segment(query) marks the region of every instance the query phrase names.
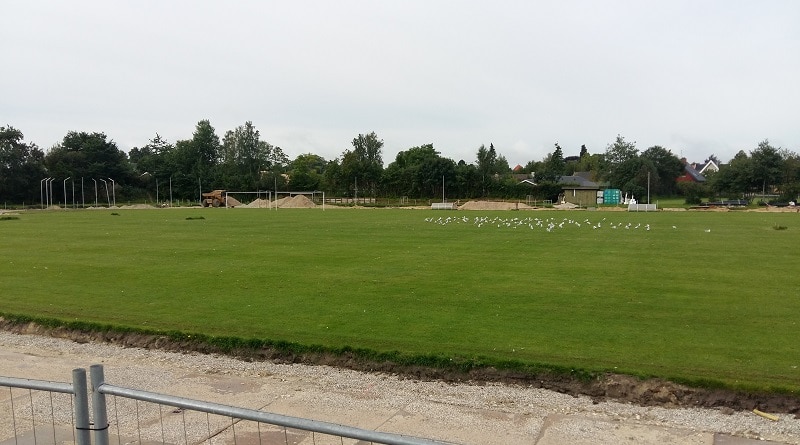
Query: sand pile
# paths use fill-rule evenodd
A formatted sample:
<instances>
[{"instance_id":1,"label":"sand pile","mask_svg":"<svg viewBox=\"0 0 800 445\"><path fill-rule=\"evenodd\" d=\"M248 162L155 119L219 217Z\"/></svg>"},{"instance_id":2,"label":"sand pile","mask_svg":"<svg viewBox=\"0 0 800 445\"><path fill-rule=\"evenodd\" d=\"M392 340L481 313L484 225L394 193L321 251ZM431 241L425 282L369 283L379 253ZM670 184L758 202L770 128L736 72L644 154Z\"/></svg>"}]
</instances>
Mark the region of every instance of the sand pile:
<instances>
[{"instance_id":1,"label":"sand pile","mask_svg":"<svg viewBox=\"0 0 800 445\"><path fill-rule=\"evenodd\" d=\"M147 204L135 204L131 205L125 205L120 207L120 209L151 209L155 208L154 206Z\"/></svg>"},{"instance_id":2,"label":"sand pile","mask_svg":"<svg viewBox=\"0 0 800 445\"><path fill-rule=\"evenodd\" d=\"M235 198L230 196L226 196L227 203L227 207L236 207L243 206L241 202Z\"/></svg>"},{"instance_id":3,"label":"sand pile","mask_svg":"<svg viewBox=\"0 0 800 445\"><path fill-rule=\"evenodd\" d=\"M314 208L318 206L305 195L297 195L291 197L279 199L277 202L278 208Z\"/></svg>"},{"instance_id":4,"label":"sand pile","mask_svg":"<svg viewBox=\"0 0 800 445\"><path fill-rule=\"evenodd\" d=\"M553 207L557 209L564 210L568 210L578 208L579 206L573 203L567 202L563 202L565 203L554 205Z\"/></svg>"},{"instance_id":5,"label":"sand pile","mask_svg":"<svg viewBox=\"0 0 800 445\"><path fill-rule=\"evenodd\" d=\"M482 201L469 201L459 207L459 210L505 210L526 209L530 209L531 207L523 203L511 202Z\"/></svg>"},{"instance_id":6,"label":"sand pile","mask_svg":"<svg viewBox=\"0 0 800 445\"><path fill-rule=\"evenodd\" d=\"M247 204L242 206L242 207L247 208L266 208L271 207L271 202L268 200L260 198L259 198Z\"/></svg>"}]
</instances>

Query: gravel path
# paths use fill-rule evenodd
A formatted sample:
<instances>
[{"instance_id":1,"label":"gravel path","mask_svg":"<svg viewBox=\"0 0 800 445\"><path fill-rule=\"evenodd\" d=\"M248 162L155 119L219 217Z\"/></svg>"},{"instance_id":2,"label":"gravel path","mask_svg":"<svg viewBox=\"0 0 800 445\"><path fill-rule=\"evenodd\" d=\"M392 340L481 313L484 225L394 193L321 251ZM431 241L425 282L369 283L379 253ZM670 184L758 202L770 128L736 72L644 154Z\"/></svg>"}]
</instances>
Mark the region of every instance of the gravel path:
<instances>
[{"instance_id":1,"label":"gravel path","mask_svg":"<svg viewBox=\"0 0 800 445\"><path fill-rule=\"evenodd\" d=\"M611 402L594 403L587 397L574 397L546 390L499 384L454 384L403 379L392 375L363 373L324 366L288 365L265 362L250 362L214 355L184 354L72 341L37 335L21 335L0 331L0 375L66 382L70 381L72 368L104 364L106 380L117 385L356 426L363 428L414 435L465 444L635 444L692 444L749 443L742 438L800 445L800 420L782 414L779 421L771 421L750 412L726 412L722 410L643 407ZM0 387L0 445L14 442L8 414L9 392ZM307 443L298 435L294 443Z\"/></svg>"}]
</instances>

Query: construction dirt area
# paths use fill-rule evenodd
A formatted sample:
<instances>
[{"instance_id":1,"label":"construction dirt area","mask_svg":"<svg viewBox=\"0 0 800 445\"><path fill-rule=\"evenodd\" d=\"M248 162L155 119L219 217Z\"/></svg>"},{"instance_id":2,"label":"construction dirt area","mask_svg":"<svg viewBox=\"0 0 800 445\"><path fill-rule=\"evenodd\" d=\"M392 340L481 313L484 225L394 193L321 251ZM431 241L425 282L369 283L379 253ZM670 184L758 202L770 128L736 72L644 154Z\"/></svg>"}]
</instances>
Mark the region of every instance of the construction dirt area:
<instances>
[{"instance_id":1,"label":"construction dirt area","mask_svg":"<svg viewBox=\"0 0 800 445\"><path fill-rule=\"evenodd\" d=\"M370 429L428 438L450 444L557 445L622 444L711 445L800 444L800 419L786 411L798 410L777 397L773 400L698 391L661 381L639 381L630 377L608 375L590 387L567 379L539 380L487 372L470 375L449 374L425 369L404 369L385 364L358 365L352 357L309 357L289 356L263 351L262 357L234 357L194 351L156 336L81 333L40 328L33 325L0 325L0 376L67 382L72 369L102 363L108 383L149 391ZM135 433L117 433L116 423L162 425L162 430L149 428L140 432L139 443L162 443L165 427L179 438L165 443L184 443L180 410L149 411L153 417L139 419L139 407L135 413L113 413L111 434L122 434L126 444L136 442ZM15 432L30 439L24 418L28 393L13 396L20 415L13 427L6 412L10 407L9 391L0 392L0 445L27 445L33 443L13 437ZM246 425L237 425L233 431L224 431L210 443L225 445L261 442L261 437L239 435L247 431ZM317 444L341 442L292 430L271 443ZM204 443L206 427L191 432L191 443ZM767 414L767 418L751 410L755 407ZM40 437L56 433L39 430ZM341 441L355 445L363 442Z\"/></svg>"}]
</instances>

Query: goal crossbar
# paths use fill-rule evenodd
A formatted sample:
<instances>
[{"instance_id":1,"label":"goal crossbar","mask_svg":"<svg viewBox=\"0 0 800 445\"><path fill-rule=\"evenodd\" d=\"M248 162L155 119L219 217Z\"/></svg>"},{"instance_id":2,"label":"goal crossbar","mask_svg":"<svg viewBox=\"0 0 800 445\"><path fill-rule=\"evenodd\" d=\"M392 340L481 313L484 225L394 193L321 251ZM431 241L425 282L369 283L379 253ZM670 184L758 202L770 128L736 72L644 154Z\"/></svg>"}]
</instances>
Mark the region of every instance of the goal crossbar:
<instances>
[{"instance_id":1,"label":"goal crossbar","mask_svg":"<svg viewBox=\"0 0 800 445\"><path fill-rule=\"evenodd\" d=\"M320 194L322 195L322 210L325 210L325 191L275 191L275 208L277 211L277 202L280 195L289 195L289 197L296 195L309 195L314 196Z\"/></svg>"},{"instance_id":2,"label":"goal crossbar","mask_svg":"<svg viewBox=\"0 0 800 445\"><path fill-rule=\"evenodd\" d=\"M262 194L267 197L267 202L272 202L272 197L273 191L269 190L262 190L258 191L227 191L224 193L225 197L225 207L228 207L228 202L227 198L229 195L252 194L257 195L256 199L258 199Z\"/></svg>"}]
</instances>

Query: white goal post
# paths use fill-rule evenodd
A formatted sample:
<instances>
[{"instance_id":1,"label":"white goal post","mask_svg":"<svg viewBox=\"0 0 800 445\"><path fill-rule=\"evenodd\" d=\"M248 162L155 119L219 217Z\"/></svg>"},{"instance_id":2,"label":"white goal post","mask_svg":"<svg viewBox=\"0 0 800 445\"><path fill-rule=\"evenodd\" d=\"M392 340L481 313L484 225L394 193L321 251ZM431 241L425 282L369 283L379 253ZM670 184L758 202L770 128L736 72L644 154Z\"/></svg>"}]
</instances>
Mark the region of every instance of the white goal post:
<instances>
[{"instance_id":1,"label":"white goal post","mask_svg":"<svg viewBox=\"0 0 800 445\"><path fill-rule=\"evenodd\" d=\"M262 190L260 191L224 191L224 197L225 207L231 207L228 197L232 198L236 201L242 201L236 198L236 196L249 195L256 195L254 200L258 200L263 196L266 200L266 204L263 208L272 209L277 210L279 201L282 195L290 197L298 195L310 195L312 203L315 196L320 195L322 196L322 210L325 210L325 193L320 191L280 191ZM241 203L243 207L250 207L252 202ZM261 204L257 207L262 208Z\"/></svg>"},{"instance_id":2,"label":"white goal post","mask_svg":"<svg viewBox=\"0 0 800 445\"><path fill-rule=\"evenodd\" d=\"M225 191L225 207L228 207L228 197L236 198L236 195L256 195L255 199L257 200L264 196L267 203L272 203L272 196L273 192L269 190L262 190L258 191Z\"/></svg>"},{"instance_id":3,"label":"white goal post","mask_svg":"<svg viewBox=\"0 0 800 445\"><path fill-rule=\"evenodd\" d=\"M322 210L325 210L325 191L275 191L275 209L278 209L277 203L280 198L280 195L287 195L290 197L297 195L310 195L312 202L314 197L318 195L322 195Z\"/></svg>"}]
</instances>

